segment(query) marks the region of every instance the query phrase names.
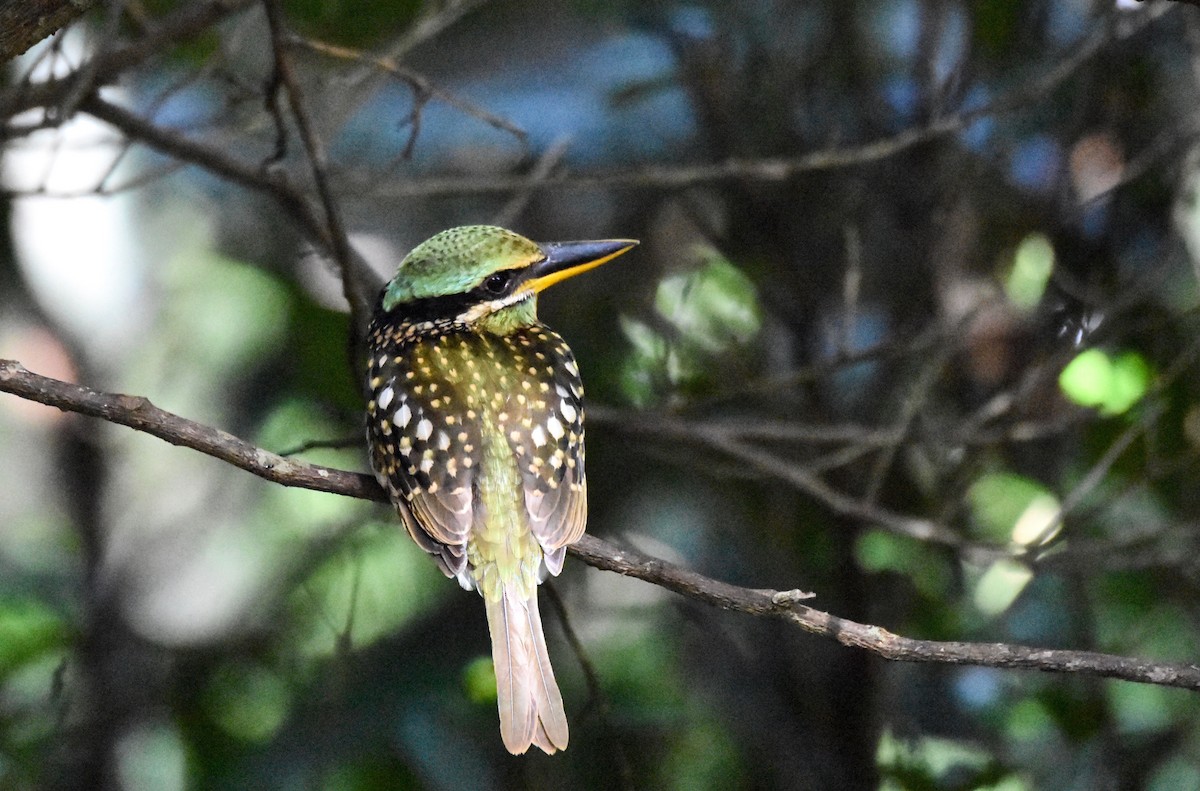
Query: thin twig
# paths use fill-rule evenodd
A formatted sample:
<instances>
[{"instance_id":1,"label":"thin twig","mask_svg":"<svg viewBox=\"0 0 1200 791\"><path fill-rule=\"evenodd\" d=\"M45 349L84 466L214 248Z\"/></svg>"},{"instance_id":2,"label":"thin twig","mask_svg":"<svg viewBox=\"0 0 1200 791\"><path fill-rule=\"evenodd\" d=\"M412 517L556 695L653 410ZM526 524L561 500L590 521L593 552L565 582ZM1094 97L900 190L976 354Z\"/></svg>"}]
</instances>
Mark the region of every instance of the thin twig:
<instances>
[{"instance_id":1,"label":"thin twig","mask_svg":"<svg viewBox=\"0 0 1200 791\"><path fill-rule=\"evenodd\" d=\"M315 449L344 449L362 445L365 440L360 436L323 440L307 440L287 449L278 452L279 456L289 457Z\"/></svg>"},{"instance_id":2,"label":"thin twig","mask_svg":"<svg viewBox=\"0 0 1200 791\"><path fill-rule=\"evenodd\" d=\"M866 165L886 159L920 145L966 131L978 121L1019 110L1049 95L1113 40L1131 37L1170 10L1168 6L1134 14L1117 31L1110 25L1099 25L1068 54L1026 82L985 105L936 118L923 126L907 129L895 135L856 146L826 148L795 157L733 158L721 162L684 165L659 165L644 163L635 166L591 173L563 173L539 180L528 175L498 176L435 177L391 183L369 191L372 197L435 197L493 195L525 190L543 190L569 188L642 189L680 190L700 185L734 181L784 182L806 173ZM346 180L350 191L365 191L367 177Z\"/></svg>"},{"instance_id":3,"label":"thin twig","mask_svg":"<svg viewBox=\"0 0 1200 791\"><path fill-rule=\"evenodd\" d=\"M528 149L528 133L513 122L438 86L422 74L397 62L392 57L375 57L360 51L292 34L286 42L292 46L298 46L329 57L367 65L401 81L410 87L416 96L410 120L415 126L419 125L418 117L422 106L430 98L437 99L497 129L511 134L518 139L523 149ZM415 134L406 147L410 155L415 138Z\"/></svg>"},{"instance_id":4,"label":"thin twig","mask_svg":"<svg viewBox=\"0 0 1200 791\"><path fill-rule=\"evenodd\" d=\"M273 198L315 246L323 250L332 250L334 243L327 225L320 220L303 194L288 183L265 172L255 164L243 161L230 154L227 149L197 141L179 132L160 126L93 94L80 105L83 111L115 127L123 133L160 152L185 162L198 165L241 186L264 193ZM362 259L351 251L355 276L349 279L355 281L355 289L371 297L360 297L365 304L370 304L382 283L379 278Z\"/></svg>"},{"instance_id":5,"label":"thin twig","mask_svg":"<svg viewBox=\"0 0 1200 791\"><path fill-rule=\"evenodd\" d=\"M340 271L344 295L351 309L352 319L360 336L364 334L378 290L376 279L365 274L370 269L351 249L338 205L327 178L328 160L325 146L316 131L287 50L288 34L285 30L279 0L263 0L271 36L275 68L273 77L284 89L309 162L312 177L325 217L330 251Z\"/></svg>"},{"instance_id":6,"label":"thin twig","mask_svg":"<svg viewBox=\"0 0 1200 791\"><path fill-rule=\"evenodd\" d=\"M125 46L102 51L82 67L90 77L90 84L98 86L110 83L119 75L149 59L160 56L171 45L194 38L208 30L219 21L252 5L256 0L207 0L203 2L185 3L175 11L157 20L148 34ZM27 79L10 88L0 95L0 118L10 119L29 109L61 105L64 97L70 94L76 84L77 77L75 72L63 77L32 83Z\"/></svg>"},{"instance_id":7,"label":"thin twig","mask_svg":"<svg viewBox=\"0 0 1200 791\"><path fill-rule=\"evenodd\" d=\"M548 580L542 586L559 619L565 638L575 654L585 678L591 703L596 707L604 734L609 746L609 751L617 765L621 789L635 789L632 769L623 745L613 724L611 705L600 681L599 675L571 622L566 605L554 584Z\"/></svg>"},{"instance_id":8,"label":"thin twig","mask_svg":"<svg viewBox=\"0 0 1200 791\"><path fill-rule=\"evenodd\" d=\"M530 173L531 177L543 180L549 177L565 156L569 147L570 137L563 136L553 142L539 158ZM524 190L511 197L496 215L492 219L493 224L503 227L507 227L515 223L535 195L534 190Z\"/></svg>"}]
</instances>

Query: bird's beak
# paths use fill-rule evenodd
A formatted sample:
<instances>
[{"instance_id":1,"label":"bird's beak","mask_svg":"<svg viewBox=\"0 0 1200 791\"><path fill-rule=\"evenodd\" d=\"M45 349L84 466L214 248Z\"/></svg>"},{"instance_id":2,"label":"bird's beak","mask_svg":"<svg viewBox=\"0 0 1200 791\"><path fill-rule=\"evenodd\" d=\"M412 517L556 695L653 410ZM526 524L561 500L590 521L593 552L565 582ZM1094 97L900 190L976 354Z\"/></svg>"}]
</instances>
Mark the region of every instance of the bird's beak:
<instances>
[{"instance_id":1,"label":"bird's beak","mask_svg":"<svg viewBox=\"0 0 1200 791\"><path fill-rule=\"evenodd\" d=\"M637 240L617 239L613 240L559 242L544 243L539 245L545 255L544 259L532 265L525 287L535 293L568 278L599 266L640 244Z\"/></svg>"}]
</instances>

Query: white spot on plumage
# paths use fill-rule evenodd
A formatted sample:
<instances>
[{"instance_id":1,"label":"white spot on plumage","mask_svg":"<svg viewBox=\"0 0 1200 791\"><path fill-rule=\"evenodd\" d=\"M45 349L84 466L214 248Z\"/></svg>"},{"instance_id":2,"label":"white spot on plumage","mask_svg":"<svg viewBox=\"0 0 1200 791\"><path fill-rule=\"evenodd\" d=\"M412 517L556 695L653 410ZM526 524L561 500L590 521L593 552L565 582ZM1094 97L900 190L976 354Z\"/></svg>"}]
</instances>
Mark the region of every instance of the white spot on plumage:
<instances>
[{"instance_id":1,"label":"white spot on plumage","mask_svg":"<svg viewBox=\"0 0 1200 791\"><path fill-rule=\"evenodd\" d=\"M386 409L392 401L394 394L393 388L389 385L389 386L380 391L377 401L378 407L382 409Z\"/></svg>"},{"instance_id":2,"label":"white spot on plumage","mask_svg":"<svg viewBox=\"0 0 1200 791\"><path fill-rule=\"evenodd\" d=\"M426 458L421 461L419 466L421 471L427 474L429 473L433 465L433 459Z\"/></svg>"},{"instance_id":3,"label":"white spot on plumage","mask_svg":"<svg viewBox=\"0 0 1200 791\"><path fill-rule=\"evenodd\" d=\"M423 441L428 439L431 436L433 428L432 424L428 419L422 418L419 422L416 429L416 438Z\"/></svg>"},{"instance_id":4,"label":"white spot on plumage","mask_svg":"<svg viewBox=\"0 0 1200 791\"><path fill-rule=\"evenodd\" d=\"M443 431L439 431L438 434L437 445L438 449L444 451L448 449L450 445L450 437Z\"/></svg>"},{"instance_id":5,"label":"white spot on plumage","mask_svg":"<svg viewBox=\"0 0 1200 791\"><path fill-rule=\"evenodd\" d=\"M557 440L562 438L565 434L565 429L559 420L556 417L552 416L546 420L546 428L553 437Z\"/></svg>"},{"instance_id":6,"label":"white spot on plumage","mask_svg":"<svg viewBox=\"0 0 1200 791\"><path fill-rule=\"evenodd\" d=\"M564 418L569 422L574 422L578 415L577 411L571 403L564 399L560 404L560 410Z\"/></svg>"},{"instance_id":7,"label":"white spot on plumage","mask_svg":"<svg viewBox=\"0 0 1200 791\"><path fill-rule=\"evenodd\" d=\"M545 432L540 424L539 426L534 427L531 434L531 438L535 446L540 448L545 445L547 441Z\"/></svg>"},{"instance_id":8,"label":"white spot on plumage","mask_svg":"<svg viewBox=\"0 0 1200 791\"><path fill-rule=\"evenodd\" d=\"M396 425L401 428L406 428L411 420L411 411L407 403L405 401L396 413L395 418Z\"/></svg>"}]
</instances>

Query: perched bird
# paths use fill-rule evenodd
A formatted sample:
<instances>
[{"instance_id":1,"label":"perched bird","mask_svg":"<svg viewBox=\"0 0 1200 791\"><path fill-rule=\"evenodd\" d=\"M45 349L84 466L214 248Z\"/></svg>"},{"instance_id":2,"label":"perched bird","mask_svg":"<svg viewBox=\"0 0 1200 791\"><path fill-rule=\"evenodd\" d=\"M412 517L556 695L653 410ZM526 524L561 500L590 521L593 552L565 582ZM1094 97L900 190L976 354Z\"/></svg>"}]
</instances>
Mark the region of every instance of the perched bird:
<instances>
[{"instance_id":1,"label":"perched bird","mask_svg":"<svg viewBox=\"0 0 1200 791\"><path fill-rule=\"evenodd\" d=\"M538 607L537 584L561 571L567 546L582 537L587 517L584 464L583 389L576 360L563 339L536 319L536 294L557 282L600 265L637 245L632 239L538 244L497 226L465 226L441 232L413 249L383 290L368 332L368 438L372 468L397 508L412 539L435 558L444 573L484 598L491 637L502 740L512 754L523 754L532 743L550 755L568 745L568 726L561 696L550 665Z\"/></svg>"}]
</instances>

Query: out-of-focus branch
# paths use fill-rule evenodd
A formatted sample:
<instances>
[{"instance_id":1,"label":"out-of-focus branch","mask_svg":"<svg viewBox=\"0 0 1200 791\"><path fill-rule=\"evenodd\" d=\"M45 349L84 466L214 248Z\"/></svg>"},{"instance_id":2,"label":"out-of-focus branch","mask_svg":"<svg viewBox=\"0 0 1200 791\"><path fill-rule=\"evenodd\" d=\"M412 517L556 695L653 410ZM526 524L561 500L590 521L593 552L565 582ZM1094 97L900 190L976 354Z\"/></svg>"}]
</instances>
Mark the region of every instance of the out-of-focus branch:
<instances>
[{"instance_id":1,"label":"out-of-focus branch","mask_svg":"<svg viewBox=\"0 0 1200 791\"><path fill-rule=\"evenodd\" d=\"M1168 0L1171 2L1175 2L1183 4L1190 5L1200 8L1200 0ZM1136 0L1139 2L1146 2L1146 0Z\"/></svg>"},{"instance_id":2,"label":"out-of-focus branch","mask_svg":"<svg viewBox=\"0 0 1200 791\"><path fill-rule=\"evenodd\" d=\"M357 338L365 335L374 300L379 290L378 279L364 260L355 255L349 243L339 208L329 185L327 156L325 146L318 136L294 70L287 48L288 33L284 28L281 9L277 0L264 0L275 65L273 81L284 89L310 165L313 180L325 217L325 235L328 241L328 248L340 271L344 295L350 307Z\"/></svg>"},{"instance_id":3,"label":"out-of-focus branch","mask_svg":"<svg viewBox=\"0 0 1200 791\"><path fill-rule=\"evenodd\" d=\"M122 72L162 53L168 46L193 38L202 33L224 18L248 7L257 0L207 0L203 2L188 3L159 19L147 34L126 45L103 50L82 66L76 73L35 83L21 82L13 86L0 95L0 118L7 120L26 110L38 107L56 107L74 90L79 74L86 74L93 85L102 85L112 81ZM11 5L23 5L22 0L11 0Z\"/></svg>"},{"instance_id":4,"label":"out-of-focus branch","mask_svg":"<svg viewBox=\"0 0 1200 791\"><path fill-rule=\"evenodd\" d=\"M598 538L586 536L570 548L571 553L592 566L639 579L720 608L754 615L781 618L808 632L897 661L1034 669L1053 672L1086 674L1200 691L1200 665L1160 662L1087 651L1043 649L1003 643L942 642L901 637L878 626L853 622L801 604L810 595L795 591L752 589L732 585L635 551L614 546ZM145 398L101 392L35 374L11 360L0 360L0 390L20 397L127 426L217 458L277 483L383 502L388 498L370 476L292 461L255 446L225 432L199 424L157 408Z\"/></svg>"},{"instance_id":5,"label":"out-of-focus branch","mask_svg":"<svg viewBox=\"0 0 1200 791\"><path fill-rule=\"evenodd\" d=\"M93 95L83 101L80 109L116 128L132 139L179 160L200 166L241 186L267 194L291 217L313 244L325 251L333 251L334 243L330 228L315 212L304 194L293 185L253 163L238 158L221 149L196 141L177 131L157 125L126 109ZM369 305L382 284L378 276L351 248L345 251L352 261L353 287L365 305Z\"/></svg>"},{"instance_id":6,"label":"out-of-focus branch","mask_svg":"<svg viewBox=\"0 0 1200 791\"><path fill-rule=\"evenodd\" d=\"M619 418L625 413L592 409L590 415L619 430L698 443L737 459L739 463L769 477L783 481L808 495L839 515L857 519L895 533L952 547L965 554L982 560L1014 554L1009 548L975 544L932 520L896 513L874 503L848 495L830 486L809 468L789 461L770 451L752 444L751 439L762 438L780 441L844 442L873 451L890 447L900 439L895 429L874 429L858 426L800 426L766 421L758 424L733 421L691 421L669 416L657 415L647 419Z\"/></svg>"},{"instance_id":7,"label":"out-of-focus branch","mask_svg":"<svg viewBox=\"0 0 1200 791\"><path fill-rule=\"evenodd\" d=\"M0 62L4 62L24 52L36 43L49 36L97 4L98 0L1 0L0 5Z\"/></svg>"},{"instance_id":8,"label":"out-of-focus branch","mask_svg":"<svg viewBox=\"0 0 1200 791\"><path fill-rule=\"evenodd\" d=\"M720 162L677 165L643 165L592 173L561 173L541 178L528 175L497 176L437 177L392 182L370 191L374 197L420 197L490 195L514 192L565 188L644 189L678 190L699 185L734 181L782 182L810 172L866 165L889 158L919 145L966 131L976 122L1024 108L1046 97L1112 41L1131 37L1171 9L1163 5L1132 14L1119 25L1100 24L1060 60L1038 71L1037 75L986 104L936 118L924 126L907 129L890 137L858 145L822 149L794 157L730 159ZM347 188L365 190L362 177L348 181Z\"/></svg>"},{"instance_id":9,"label":"out-of-focus branch","mask_svg":"<svg viewBox=\"0 0 1200 791\"><path fill-rule=\"evenodd\" d=\"M484 107L443 89L418 72L389 57L377 57L352 49L309 38L292 35L287 43L331 58L361 64L406 84L415 94L414 106L407 122L414 128L409 142L405 147L405 157L410 156L415 143L420 123L420 114L428 99L436 99L497 129L513 135L524 149L528 149L528 134L514 122L490 111Z\"/></svg>"}]
</instances>

